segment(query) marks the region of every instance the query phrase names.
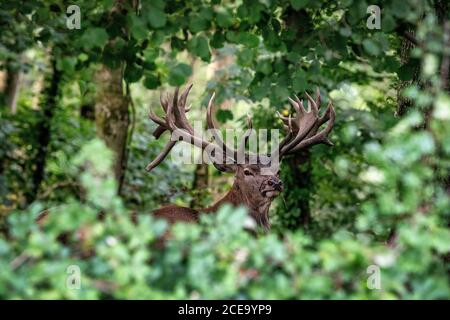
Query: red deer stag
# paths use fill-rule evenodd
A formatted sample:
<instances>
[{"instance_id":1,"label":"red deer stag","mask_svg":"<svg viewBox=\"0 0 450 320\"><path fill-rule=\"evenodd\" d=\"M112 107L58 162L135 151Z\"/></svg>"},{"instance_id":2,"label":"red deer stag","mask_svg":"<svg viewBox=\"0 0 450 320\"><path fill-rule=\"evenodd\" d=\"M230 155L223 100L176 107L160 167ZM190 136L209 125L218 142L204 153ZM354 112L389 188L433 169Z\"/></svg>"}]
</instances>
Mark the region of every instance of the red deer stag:
<instances>
[{"instance_id":1,"label":"red deer stag","mask_svg":"<svg viewBox=\"0 0 450 320\"><path fill-rule=\"evenodd\" d=\"M331 101L322 116L319 115L320 101L320 92L318 88L315 100L307 92L308 110L304 108L303 103L297 96L295 100L289 98L290 103L296 111L295 117L286 117L279 115L287 130L287 134L279 144L276 153L264 154L252 154L245 150L251 131L251 121L249 117L249 128L245 133L237 150L231 148L225 144L218 133L212 118L213 94L208 104L206 120L208 128L214 138L214 142L210 142L197 135L185 116L187 112L186 101L192 85L189 85L180 96L178 87L175 91L173 97L165 99L161 96L161 104L166 117L159 117L151 109L148 117L158 125L153 134L157 139L166 131L171 132L171 138L163 150L152 162L147 165L146 170L150 171L162 162L177 142L181 140L192 144L200 148L212 150L210 158L214 166L220 171L234 173L235 177L231 190L220 200L208 208L197 210L173 205L165 206L153 212L155 216L166 219L171 223L179 221L197 221L200 213L215 212L223 203L229 203L235 206L244 205L257 224L267 230L270 226L268 211L272 201L283 189L283 184L279 177L279 162L283 156L295 153L304 148L321 143L332 145L327 136L331 131L335 121L335 113ZM243 155L244 161L237 161L239 155ZM320 127L327 122L326 127L319 132Z\"/></svg>"}]
</instances>

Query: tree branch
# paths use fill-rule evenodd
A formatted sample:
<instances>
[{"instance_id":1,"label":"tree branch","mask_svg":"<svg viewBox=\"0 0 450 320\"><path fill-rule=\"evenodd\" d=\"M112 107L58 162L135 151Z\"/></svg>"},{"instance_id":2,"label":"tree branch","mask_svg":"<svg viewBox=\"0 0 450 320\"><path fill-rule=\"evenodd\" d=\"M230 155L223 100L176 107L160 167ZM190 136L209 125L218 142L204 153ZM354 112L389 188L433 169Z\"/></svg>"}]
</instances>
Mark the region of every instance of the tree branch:
<instances>
[{"instance_id":1,"label":"tree branch","mask_svg":"<svg viewBox=\"0 0 450 320\"><path fill-rule=\"evenodd\" d=\"M448 90L449 88L449 80L450 58L449 52L450 48L450 21L446 21L444 24L444 28L443 32L444 34L443 53L440 70L441 85L444 90Z\"/></svg>"}]
</instances>

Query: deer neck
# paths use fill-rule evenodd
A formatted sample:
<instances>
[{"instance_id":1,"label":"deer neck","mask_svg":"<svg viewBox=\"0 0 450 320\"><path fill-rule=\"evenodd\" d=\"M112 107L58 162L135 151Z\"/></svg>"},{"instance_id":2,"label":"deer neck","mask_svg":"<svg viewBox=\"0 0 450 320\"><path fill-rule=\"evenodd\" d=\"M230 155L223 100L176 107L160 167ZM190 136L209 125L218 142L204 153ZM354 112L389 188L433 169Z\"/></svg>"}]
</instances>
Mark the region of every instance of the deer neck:
<instances>
[{"instance_id":1,"label":"deer neck","mask_svg":"<svg viewBox=\"0 0 450 320\"><path fill-rule=\"evenodd\" d=\"M255 199L255 197L246 197L244 193L240 189L237 183L235 182L232 188L226 195L211 206L203 210L203 211L208 213L212 212L216 212L223 204L227 203L232 205L236 207L239 206L244 206L247 208L249 215L253 217L256 223L266 229L270 228L269 215L268 217L269 210L272 200L268 198L263 198Z\"/></svg>"}]
</instances>

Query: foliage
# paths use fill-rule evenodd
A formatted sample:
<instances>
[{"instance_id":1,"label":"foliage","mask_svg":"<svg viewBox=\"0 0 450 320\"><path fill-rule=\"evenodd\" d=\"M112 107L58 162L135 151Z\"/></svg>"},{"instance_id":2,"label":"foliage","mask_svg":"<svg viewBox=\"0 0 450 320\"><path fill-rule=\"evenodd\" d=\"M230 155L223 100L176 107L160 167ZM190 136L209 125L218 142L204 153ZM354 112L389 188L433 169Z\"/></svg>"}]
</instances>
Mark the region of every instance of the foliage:
<instances>
[{"instance_id":1,"label":"foliage","mask_svg":"<svg viewBox=\"0 0 450 320\"><path fill-rule=\"evenodd\" d=\"M446 1L396 0L378 1L382 11L381 31L366 28L368 1L267 0L263 1L173 0L137 1L142 5L132 8L133 1L120 1L125 6L117 10L114 1L77 1L82 13L81 30L69 30L66 26L66 0L1 1L0 6L0 72L25 72L25 86L21 88L16 115L5 108L5 91L0 96L0 298L180 298L397 299L446 299L450 298L449 276L450 234L448 226L450 207L450 96L439 70L449 52L444 24L450 17ZM148 106L159 106L159 89L194 81L190 119L204 119L205 106L213 90L217 94L216 104L234 105L216 112L217 121L226 126L243 126L246 114L252 112L255 128L282 128L275 112L290 115L286 97L320 88L323 106L332 100L338 114L331 138L335 147L317 146L311 149L306 168L283 164L282 175L288 191L273 203L271 211L272 231L255 235L244 230L245 209L222 207L217 214L203 217L200 225L175 225L170 231L171 239L160 245L168 225L151 217L148 212L169 202L187 206L193 196L216 199L229 185L229 176L213 174L208 190L190 190L194 166L182 166L167 159L149 175L142 169L165 145L150 134L156 128L147 119ZM124 87L132 99L132 122L127 150L127 167L121 196L115 194L116 184L110 173L111 154L95 137L92 109L96 98L95 71L100 64L111 67L124 66ZM50 120L51 138L46 150L45 176L35 202L30 201L36 153L41 144L35 130L45 120L42 110L46 99L34 88L51 75L48 61L52 60L61 74L53 116ZM367 288L367 268L372 265L381 267L381 291ZM80 267L82 288L74 291L67 284L71 264ZM311 222L299 227L301 201L311 208ZM304 173L311 185L307 190L298 183ZM407 100L407 114L399 114L399 105ZM49 213L42 224L35 223L36 217ZM136 214L139 218L136 224L130 218ZM292 174L298 168L301 177ZM215 75L209 77L211 65Z\"/></svg>"},{"instance_id":2,"label":"foliage","mask_svg":"<svg viewBox=\"0 0 450 320\"><path fill-rule=\"evenodd\" d=\"M368 246L371 236L365 233L357 234L341 231L328 239L316 242L302 232L288 232L280 238L274 234L254 237L244 229L245 209L224 206L216 215L205 215L200 224L176 224L172 230L173 236L161 246L158 240L167 228L166 222L154 220L149 214L141 214L136 225L132 222L120 199L115 196L115 181L109 172L110 154L100 141L95 140L88 143L72 161L70 170L79 171L79 179L86 191L86 199L82 201L70 200L58 207L50 208L48 218L39 226L34 222L42 207L36 204L27 211L9 216L9 236L0 238L0 298L81 298L85 299L104 298L171 299L176 298L252 298L256 299L329 298L447 298L450 292L446 270L440 262L440 255L449 251L449 231L441 228L435 215L425 216L420 212L413 214L400 226L398 242L394 247L386 247L381 243ZM382 267L382 290L370 290L367 286L366 267L375 263ZM81 271L81 287L76 290L66 283L71 276L69 266L77 265ZM100 209L107 212L101 222L96 218ZM369 219L373 210L367 209L362 218ZM63 243L58 236L63 233L68 234ZM436 209L444 208L442 202Z\"/></svg>"}]
</instances>

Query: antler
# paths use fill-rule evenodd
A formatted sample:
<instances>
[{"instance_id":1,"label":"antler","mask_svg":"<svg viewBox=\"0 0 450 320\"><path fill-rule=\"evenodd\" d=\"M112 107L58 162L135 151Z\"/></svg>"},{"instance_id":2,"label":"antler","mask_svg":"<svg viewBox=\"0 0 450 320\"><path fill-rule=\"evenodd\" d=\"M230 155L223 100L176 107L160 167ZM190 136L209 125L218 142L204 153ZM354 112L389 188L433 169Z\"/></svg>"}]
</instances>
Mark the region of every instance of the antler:
<instances>
[{"instance_id":1,"label":"antler","mask_svg":"<svg viewBox=\"0 0 450 320\"><path fill-rule=\"evenodd\" d=\"M206 119L208 128L214 137L215 143L211 143L196 135L193 128L188 121L186 115L190 108L185 107L188 95L192 87L191 83L178 98L179 88L176 87L172 100L168 96L165 100L161 94L160 101L166 116L162 118L158 116L150 109L149 118L158 125L153 134L157 139L166 131L170 132L172 136L170 140L159 155L150 163L146 166L146 170L150 171L162 162L177 142L181 140L192 144L203 149L209 148L212 154L209 154L212 161L216 168L221 171L229 171L236 162L239 152L245 152L245 147L251 132L251 119L249 119L249 128L243 138L242 143L237 151L227 146L221 138L218 130L215 126L212 117L212 109L215 93L209 100ZM232 161L225 161L227 159Z\"/></svg>"},{"instance_id":2,"label":"antler","mask_svg":"<svg viewBox=\"0 0 450 320\"><path fill-rule=\"evenodd\" d=\"M150 109L149 114L149 118L157 124L158 126L153 133L154 137L158 139L166 130L172 133L178 129L177 133L188 141L194 141L194 144L198 144L202 147L206 147L209 143L195 136L194 130L186 118L186 113L190 109L185 107L188 95L192 87L192 84L187 87L180 97L178 98L179 88L176 88L171 102L169 95L165 100L161 93L160 102L166 116L162 118L158 116ZM146 170L150 171L162 162L174 146L178 140L171 139L167 144L159 155L151 162L146 166Z\"/></svg>"},{"instance_id":3,"label":"antler","mask_svg":"<svg viewBox=\"0 0 450 320\"><path fill-rule=\"evenodd\" d=\"M335 113L331 100L329 103L323 116L319 116L320 106L320 91L317 87L315 100L306 92L305 92L308 102L308 110L305 110L303 103L296 95L295 100L288 98L291 105L295 108L296 114L294 118L289 117L285 117L279 114L288 132L287 136L282 141L279 146L279 158L290 153L294 153L300 150L315 144L323 143L329 145L333 145L328 136L335 122ZM319 128L326 122L328 122L326 127L322 131L318 132Z\"/></svg>"},{"instance_id":4,"label":"antler","mask_svg":"<svg viewBox=\"0 0 450 320\"><path fill-rule=\"evenodd\" d=\"M173 97L164 99L162 94L160 98L161 105L165 113L165 117L159 117L151 109L148 117L158 125L153 134L157 139L166 131L171 132L171 138L159 155L150 163L146 166L146 170L150 171L162 162L178 141L188 142L202 149L208 149L210 158L217 169L221 171L231 171L238 160L256 156L245 151L250 136L252 132L252 122L250 117L248 121L248 128L243 136L237 149L233 149L225 144L212 118L212 111L215 94L209 100L206 117L207 125L214 139L214 143L205 140L201 137L197 136L193 128L189 123L186 114L190 108L185 107L188 95L192 87L191 83L179 97L179 88L176 88ZM294 119L290 116L286 117L279 115L288 131L286 137L282 140L277 149L279 154L272 153L271 157L280 159L285 155L296 152L302 149L318 143L333 145L328 138L335 121L335 112L331 100L322 116L319 115L320 103L320 92L318 87L315 100L305 91L308 102L308 110L303 106L303 102L295 95L295 100L289 98L289 102L294 108L296 112ZM319 132L320 127L327 122L326 127Z\"/></svg>"}]
</instances>

